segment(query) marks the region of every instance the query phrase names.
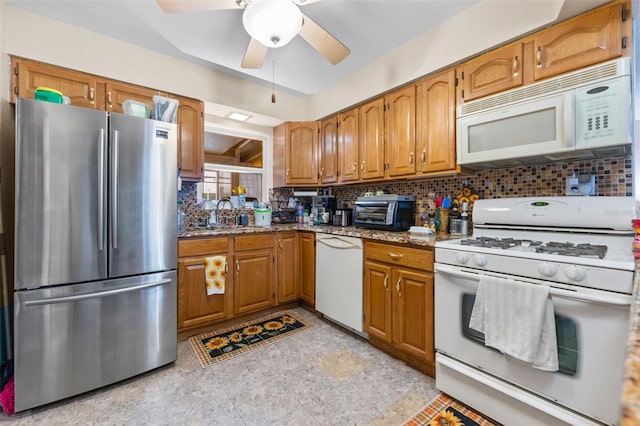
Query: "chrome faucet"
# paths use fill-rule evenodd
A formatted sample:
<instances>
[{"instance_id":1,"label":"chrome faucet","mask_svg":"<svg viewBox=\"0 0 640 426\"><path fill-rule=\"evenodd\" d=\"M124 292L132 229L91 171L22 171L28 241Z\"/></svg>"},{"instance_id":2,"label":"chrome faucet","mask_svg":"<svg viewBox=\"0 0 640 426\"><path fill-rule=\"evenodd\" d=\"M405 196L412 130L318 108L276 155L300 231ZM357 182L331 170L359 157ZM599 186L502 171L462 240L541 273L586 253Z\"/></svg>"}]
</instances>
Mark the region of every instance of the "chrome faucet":
<instances>
[{"instance_id":1,"label":"chrome faucet","mask_svg":"<svg viewBox=\"0 0 640 426\"><path fill-rule=\"evenodd\" d=\"M229 218L225 217L225 218L221 217L219 212L221 208L221 205L223 208L225 203L227 203L228 204L230 209L233 210L233 206L229 199L222 199L220 200L219 200L216 206L216 218L218 223L222 223L223 218L224 219L226 224L228 224L228 222Z\"/></svg>"}]
</instances>

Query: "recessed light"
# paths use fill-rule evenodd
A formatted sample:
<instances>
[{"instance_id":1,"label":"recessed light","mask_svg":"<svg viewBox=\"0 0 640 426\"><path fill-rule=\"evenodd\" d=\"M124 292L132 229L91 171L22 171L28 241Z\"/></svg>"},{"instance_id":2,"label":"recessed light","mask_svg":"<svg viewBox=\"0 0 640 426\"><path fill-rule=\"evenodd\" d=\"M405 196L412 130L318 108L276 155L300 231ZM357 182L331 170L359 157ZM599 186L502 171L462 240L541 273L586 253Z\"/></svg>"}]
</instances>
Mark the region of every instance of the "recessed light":
<instances>
[{"instance_id":1,"label":"recessed light","mask_svg":"<svg viewBox=\"0 0 640 426\"><path fill-rule=\"evenodd\" d=\"M238 121L242 121L243 122L248 120L252 116L243 113L237 112L230 112L224 117Z\"/></svg>"}]
</instances>

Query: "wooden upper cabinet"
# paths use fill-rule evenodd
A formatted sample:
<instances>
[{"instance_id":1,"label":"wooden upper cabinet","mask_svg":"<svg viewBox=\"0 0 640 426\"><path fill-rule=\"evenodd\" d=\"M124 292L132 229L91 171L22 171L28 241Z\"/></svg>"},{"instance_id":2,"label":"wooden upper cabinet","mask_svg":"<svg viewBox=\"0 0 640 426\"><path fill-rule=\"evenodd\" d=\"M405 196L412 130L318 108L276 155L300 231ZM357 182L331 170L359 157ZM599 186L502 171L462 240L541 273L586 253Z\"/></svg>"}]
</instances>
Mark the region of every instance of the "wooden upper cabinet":
<instances>
[{"instance_id":1,"label":"wooden upper cabinet","mask_svg":"<svg viewBox=\"0 0 640 426\"><path fill-rule=\"evenodd\" d=\"M360 180L377 179L383 179L384 173L384 98L378 98L363 105L358 108L358 128L359 174Z\"/></svg>"},{"instance_id":2,"label":"wooden upper cabinet","mask_svg":"<svg viewBox=\"0 0 640 426\"><path fill-rule=\"evenodd\" d=\"M456 168L455 100L455 70L451 69L435 76L424 79L416 84L416 139L417 173L426 173L452 170Z\"/></svg>"},{"instance_id":3,"label":"wooden upper cabinet","mask_svg":"<svg viewBox=\"0 0 640 426\"><path fill-rule=\"evenodd\" d=\"M308 122L291 122L285 123L285 183L288 185L316 185L318 182L318 166L319 122L315 121Z\"/></svg>"},{"instance_id":4,"label":"wooden upper cabinet","mask_svg":"<svg viewBox=\"0 0 640 426\"><path fill-rule=\"evenodd\" d=\"M358 155L358 109L356 108L339 114L338 119L338 158L339 182L348 182L357 181L359 176Z\"/></svg>"},{"instance_id":5,"label":"wooden upper cabinet","mask_svg":"<svg viewBox=\"0 0 640 426\"><path fill-rule=\"evenodd\" d=\"M385 121L384 126L385 138L384 142L385 146L386 176L390 178L409 175L413 175L416 169L415 152L416 145L415 140L415 95L416 89L414 84L391 93L384 97L385 107Z\"/></svg>"},{"instance_id":6,"label":"wooden upper cabinet","mask_svg":"<svg viewBox=\"0 0 640 426\"><path fill-rule=\"evenodd\" d=\"M177 116L178 130L178 165L182 179L194 181L202 180L203 176L204 160L204 103L198 100L182 97L177 97L179 101Z\"/></svg>"},{"instance_id":7,"label":"wooden upper cabinet","mask_svg":"<svg viewBox=\"0 0 640 426\"><path fill-rule=\"evenodd\" d=\"M461 65L462 99L467 101L523 85L523 42L516 42L481 55L464 63Z\"/></svg>"},{"instance_id":8,"label":"wooden upper cabinet","mask_svg":"<svg viewBox=\"0 0 640 426\"><path fill-rule=\"evenodd\" d=\"M123 113L123 103L127 100L132 100L145 103L147 106L149 113L153 108L153 96L161 93L158 91L144 87L117 81L106 81L106 110L109 112Z\"/></svg>"},{"instance_id":9,"label":"wooden upper cabinet","mask_svg":"<svg viewBox=\"0 0 640 426\"><path fill-rule=\"evenodd\" d=\"M627 3L617 3L602 7L554 26L537 34L533 37L535 61L534 79L538 80L574 70L621 56L623 52L623 12L626 8L627 21L631 19L631 11ZM626 41L630 43L629 36Z\"/></svg>"},{"instance_id":10,"label":"wooden upper cabinet","mask_svg":"<svg viewBox=\"0 0 640 426\"><path fill-rule=\"evenodd\" d=\"M95 109L104 109L105 87L104 80L96 76L21 58L11 57L12 74L12 103L19 97L33 99L35 94L35 90L39 87L46 87L60 91L70 99L71 105Z\"/></svg>"},{"instance_id":11,"label":"wooden upper cabinet","mask_svg":"<svg viewBox=\"0 0 640 426\"><path fill-rule=\"evenodd\" d=\"M337 183L338 179L338 140L337 117L333 116L320 122L321 130L320 153L320 184L330 184Z\"/></svg>"}]
</instances>

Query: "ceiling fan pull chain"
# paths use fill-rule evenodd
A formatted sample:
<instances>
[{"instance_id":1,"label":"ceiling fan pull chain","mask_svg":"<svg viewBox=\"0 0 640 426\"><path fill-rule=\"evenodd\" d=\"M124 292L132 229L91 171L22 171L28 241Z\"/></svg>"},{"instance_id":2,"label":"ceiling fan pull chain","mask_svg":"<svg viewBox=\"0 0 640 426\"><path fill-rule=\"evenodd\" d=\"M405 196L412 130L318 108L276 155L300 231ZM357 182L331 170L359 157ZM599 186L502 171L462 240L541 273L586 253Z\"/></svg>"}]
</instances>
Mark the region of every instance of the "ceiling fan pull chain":
<instances>
[{"instance_id":1,"label":"ceiling fan pull chain","mask_svg":"<svg viewBox=\"0 0 640 426\"><path fill-rule=\"evenodd\" d=\"M271 101L272 103L276 103L275 87L275 49L272 49L272 92Z\"/></svg>"}]
</instances>

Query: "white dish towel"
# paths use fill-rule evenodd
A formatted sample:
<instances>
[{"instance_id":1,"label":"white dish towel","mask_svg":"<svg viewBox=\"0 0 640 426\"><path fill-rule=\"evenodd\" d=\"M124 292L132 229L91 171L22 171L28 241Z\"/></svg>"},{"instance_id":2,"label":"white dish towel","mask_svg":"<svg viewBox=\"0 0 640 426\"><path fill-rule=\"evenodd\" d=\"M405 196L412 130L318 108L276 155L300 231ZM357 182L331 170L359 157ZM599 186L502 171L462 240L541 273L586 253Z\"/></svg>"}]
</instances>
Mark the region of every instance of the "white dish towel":
<instances>
[{"instance_id":1,"label":"white dish towel","mask_svg":"<svg viewBox=\"0 0 640 426\"><path fill-rule=\"evenodd\" d=\"M535 368L547 371L558 371L558 360L554 310L548 287L495 277L483 276L479 283L469 326L485 334L485 345L493 347L505 354L530 364Z\"/></svg>"}]
</instances>

